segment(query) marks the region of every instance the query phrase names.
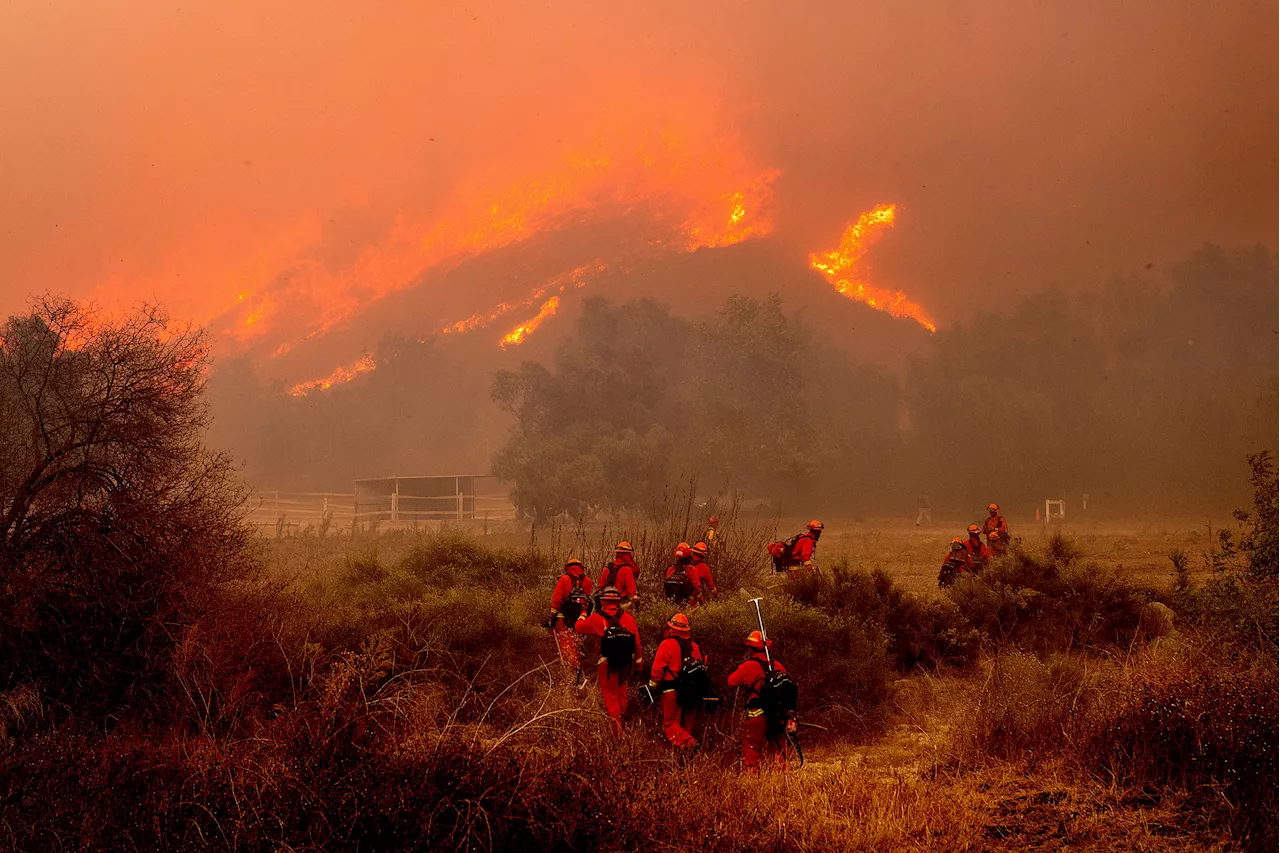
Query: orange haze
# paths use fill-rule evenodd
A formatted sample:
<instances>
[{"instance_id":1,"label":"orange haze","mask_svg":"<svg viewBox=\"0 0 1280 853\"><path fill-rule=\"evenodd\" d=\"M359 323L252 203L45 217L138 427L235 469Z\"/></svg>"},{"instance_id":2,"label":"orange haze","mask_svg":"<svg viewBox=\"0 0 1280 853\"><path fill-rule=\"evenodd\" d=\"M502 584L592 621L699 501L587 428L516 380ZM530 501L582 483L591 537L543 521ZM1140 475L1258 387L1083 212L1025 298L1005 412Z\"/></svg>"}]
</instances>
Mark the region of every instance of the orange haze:
<instances>
[{"instance_id":1,"label":"orange haze","mask_svg":"<svg viewBox=\"0 0 1280 853\"><path fill-rule=\"evenodd\" d=\"M877 251L873 287L910 294L943 324L966 304L995 304L1031 287L1093 283L1119 270L1177 257L1204 241L1276 244L1276 4L1144 0L1055 4L929 0L909 4L736 2L620 4L417 3L346 4L228 0L173 4L67 0L12 0L0 7L0 314L21 311L29 293L52 290L114 306L161 299L178 315L211 324L222 349L282 354L398 290L433 286L430 271L587 217L644 212L646 247L675 253L770 235L798 258L830 243L850 214L891 198L912 214ZM510 307L494 292L451 315L424 318L424 327L463 331L562 292L560 283L533 286ZM573 262L600 266L616 259L605 247Z\"/></svg>"}]
</instances>

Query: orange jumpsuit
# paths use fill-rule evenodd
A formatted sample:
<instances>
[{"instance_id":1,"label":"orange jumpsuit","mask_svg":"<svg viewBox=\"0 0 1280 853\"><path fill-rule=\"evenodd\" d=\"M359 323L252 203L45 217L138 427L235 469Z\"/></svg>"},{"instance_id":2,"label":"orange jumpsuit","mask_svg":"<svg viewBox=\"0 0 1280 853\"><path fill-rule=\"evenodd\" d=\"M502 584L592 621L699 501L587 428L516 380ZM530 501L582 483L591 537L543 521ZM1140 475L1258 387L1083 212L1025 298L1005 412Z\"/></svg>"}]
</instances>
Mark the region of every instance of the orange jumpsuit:
<instances>
[{"instance_id":1,"label":"orange jumpsuit","mask_svg":"<svg viewBox=\"0 0 1280 853\"><path fill-rule=\"evenodd\" d=\"M728 686L733 687L745 687L747 691L746 707L747 713L742 736L742 759L744 771L758 773L761 760L767 747L772 747L775 753L775 760L785 770L787 755L785 729L777 732L770 731L760 697L760 692L767 675L768 661L763 651L757 651L728 677ZM786 673L785 666L773 659L773 669Z\"/></svg>"},{"instance_id":2,"label":"orange jumpsuit","mask_svg":"<svg viewBox=\"0 0 1280 853\"><path fill-rule=\"evenodd\" d=\"M686 575L693 585L693 592L689 601L695 605L703 599L702 580L701 574L692 562L677 560L677 563L667 568L664 578L671 578L682 566Z\"/></svg>"},{"instance_id":3,"label":"orange jumpsuit","mask_svg":"<svg viewBox=\"0 0 1280 853\"><path fill-rule=\"evenodd\" d=\"M998 535L994 540L989 537L988 541L992 543L991 548L994 556L1002 556L1007 550L1009 538L1007 521L1003 516L995 515L987 518L983 526L983 535L997 531Z\"/></svg>"},{"instance_id":4,"label":"orange jumpsuit","mask_svg":"<svg viewBox=\"0 0 1280 853\"><path fill-rule=\"evenodd\" d=\"M973 563L966 550L950 551L941 567L938 582L940 588L948 587L956 582L962 576L973 571Z\"/></svg>"},{"instance_id":5,"label":"orange jumpsuit","mask_svg":"<svg viewBox=\"0 0 1280 853\"><path fill-rule=\"evenodd\" d=\"M674 636L669 636L659 644L655 653L649 684L651 688L660 691L660 698L664 734L674 747L683 748L696 745L696 740L691 732L697 711L680 709L675 689L675 680L683 664L682 647ZM691 658L698 660L705 660L698 645L690 640Z\"/></svg>"},{"instance_id":6,"label":"orange jumpsuit","mask_svg":"<svg viewBox=\"0 0 1280 853\"><path fill-rule=\"evenodd\" d=\"M974 571L980 571L985 565L991 557L990 549L981 540L977 535L971 535L965 543L966 551L970 559L971 567Z\"/></svg>"},{"instance_id":7,"label":"orange jumpsuit","mask_svg":"<svg viewBox=\"0 0 1280 853\"><path fill-rule=\"evenodd\" d=\"M619 671L611 669L606 658L601 654L597 666L597 682L600 688L606 712L610 718L614 734L619 737L622 732L622 719L627 703L627 693L632 667ZM619 627L631 632L635 636L633 666L637 671L642 667L643 657L638 627L633 617L615 605L607 604L598 612L579 620L574 627L575 633L603 637L613 618Z\"/></svg>"},{"instance_id":8,"label":"orange jumpsuit","mask_svg":"<svg viewBox=\"0 0 1280 853\"><path fill-rule=\"evenodd\" d=\"M575 578L566 573L559 578L554 589L551 601L551 608L555 617L554 627L557 643L562 662L571 673L575 673L581 668L581 639L574 631L573 625L566 625L561 608L574 588L576 579L582 592L589 596L593 588L590 578L586 576L584 570L584 574Z\"/></svg>"},{"instance_id":9,"label":"orange jumpsuit","mask_svg":"<svg viewBox=\"0 0 1280 853\"><path fill-rule=\"evenodd\" d=\"M688 570L693 579L701 601L706 601L717 594L714 579L710 569L709 564L695 555L692 563Z\"/></svg>"},{"instance_id":10,"label":"orange jumpsuit","mask_svg":"<svg viewBox=\"0 0 1280 853\"><path fill-rule=\"evenodd\" d=\"M617 558L610 564L605 567L599 578L598 587L602 589L611 585L617 588L625 601L634 598L637 592L635 577L637 568L632 558L628 554L625 558L621 557Z\"/></svg>"},{"instance_id":11,"label":"orange jumpsuit","mask_svg":"<svg viewBox=\"0 0 1280 853\"><path fill-rule=\"evenodd\" d=\"M792 572L802 569L810 572L814 567L813 561L816 548L816 539L812 532L806 532L798 537L793 548L791 556L793 564L788 567Z\"/></svg>"}]
</instances>

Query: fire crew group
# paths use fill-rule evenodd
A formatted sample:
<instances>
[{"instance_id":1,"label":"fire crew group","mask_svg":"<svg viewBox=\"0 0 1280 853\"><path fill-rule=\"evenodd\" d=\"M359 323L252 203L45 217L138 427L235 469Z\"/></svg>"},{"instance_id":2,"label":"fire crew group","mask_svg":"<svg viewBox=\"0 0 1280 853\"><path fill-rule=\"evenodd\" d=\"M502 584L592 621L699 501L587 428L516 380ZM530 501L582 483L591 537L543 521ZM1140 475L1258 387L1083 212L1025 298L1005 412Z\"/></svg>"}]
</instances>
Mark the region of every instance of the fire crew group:
<instances>
[{"instance_id":1,"label":"fire crew group","mask_svg":"<svg viewBox=\"0 0 1280 853\"><path fill-rule=\"evenodd\" d=\"M950 548L939 572L938 587L947 587L953 584L965 573L980 573L989 561L1006 553L1010 542L1007 520L1000 514L1000 505L993 503L988 506L988 517L981 528L975 524L968 526L968 539L955 538L951 541ZM986 535L986 543L981 539Z\"/></svg>"},{"instance_id":2,"label":"fire crew group","mask_svg":"<svg viewBox=\"0 0 1280 853\"><path fill-rule=\"evenodd\" d=\"M552 593L549 625L554 632L563 665L582 686L582 637L593 636L599 638L599 655L596 665L597 684L614 734L621 736L632 678L642 679L645 671L643 646L638 625L630 612L640 600L636 585L637 568L631 543L622 541L594 587L580 559L568 559ZM693 636L686 613L677 611L665 624L642 693L660 709L662 733L674 748L687 756L697 752L697 715L714 698L707 658ZM746 658L728 677L728 686L745 690L746 717L742 733L742 768L755 774L768 751L780 767L785 768L790 743L794 743L796 690L784 665L772 656L773 643L756 629L743 639ZM710 549L705 541L691 546L681 542L674 551L674 563L665 571L664 594L675 603L695 607L717 595L714 578L706 561ZM814 546L823 526L815 520L793 543L804 540L808 543L794 548L797 570L813 567ZM714 532L716 518L711 517L709 532ZM600 590L593 600L593 588Z\"/></svg>"}]
</instances>

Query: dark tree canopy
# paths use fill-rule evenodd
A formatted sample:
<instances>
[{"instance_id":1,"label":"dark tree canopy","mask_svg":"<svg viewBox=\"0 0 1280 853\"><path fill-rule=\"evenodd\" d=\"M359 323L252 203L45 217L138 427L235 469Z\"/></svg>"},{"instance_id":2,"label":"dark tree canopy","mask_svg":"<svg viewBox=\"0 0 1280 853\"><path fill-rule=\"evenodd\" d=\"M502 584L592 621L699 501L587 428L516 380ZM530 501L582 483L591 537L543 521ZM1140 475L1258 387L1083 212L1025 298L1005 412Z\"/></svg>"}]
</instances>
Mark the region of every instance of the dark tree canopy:
<instances>
[{"instance_id":1,"label":"dark tree canopy","mask_svg":"<svg viewBox=\"0 0 1280 853\"><path fill-rule=\"evenodd\" d=\"M159 309L146 308L113 320L70 302L45 299L28 316L12 318L0 328L0 522L0 652L9 678L45 680L53 696L79 697L96 707L113 707L157 685L171 649L225 580L243 576L252 566L239 516L244 495L227 457L205 450L200 437L209 417L203 394L209 354L199 331L171 323Z\"/></svg>"},{"instance_id":2,"label":"dark tree canopy","mask_svg":"<svg viewBox=\"0 0 1280 853\"><path fill-rule=\"evenodd\" d=\"M650 300L614 306L601 299L587 300L577 331L557 352L555 370L528 361L517 371L498 371L492 385L493 400L516 420L510 441L494 456L494 473L513 482L513 500L526 512L538 518L564 511L580 514L602 509L644 508L679 479L699 478L774 497L801 496L821 484L873 494L881 485L858 475L862 467L881 474L896 443L897 385L884 370L854 365L807 340L801 321L784 313L780 299L754 300L735 296L712 318L696 324L677 319Z\"/></svg>"}]
</instances>

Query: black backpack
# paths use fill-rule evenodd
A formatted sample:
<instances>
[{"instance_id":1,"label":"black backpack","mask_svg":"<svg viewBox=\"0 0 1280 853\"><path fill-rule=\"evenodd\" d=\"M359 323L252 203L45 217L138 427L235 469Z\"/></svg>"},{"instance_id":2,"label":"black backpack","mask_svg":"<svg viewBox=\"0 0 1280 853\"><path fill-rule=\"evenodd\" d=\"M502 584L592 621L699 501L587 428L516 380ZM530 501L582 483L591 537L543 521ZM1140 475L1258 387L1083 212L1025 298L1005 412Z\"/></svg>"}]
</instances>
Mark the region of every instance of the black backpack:
<instances>
[{"instance_id":1,"label":"black backpack","mask_svg":"<svg viewBox=\"0 0 1280 853\"><path fill-rule=\"evenodd\" d=\"M701 706L711 692L711 679L704 663L692 657L692 640L676 638L680 646L682 655L682 664L675 680L675 687L677 703L680 708L686 710L693 710Z\"/></svg>"},{"instance_id":2,"label":"black backpack","mask_svg":"<svg viewBox=\"0 0 1280 853\"><path fill-rule=\"evenodd\" d=\"M580 618L591 614L593 608L592 599L583 591L584 578L572 578L573 587L569 594L562 603L560 611L564 619L565 625L570 627Z\"/></svg>"},{"instance_id":3,"label":"black backpack","mask_svg":"<svg viewBox=\"0 0 1280 853\"><path fill-rule=\"evenodd\" d=\"M664 582L664 594L667 600L678 603L686 602L693 597L695 590L693 579L688 575L689 564L683 565L678 563L674 566L675 570L671 576L666 578Z\"/></svg>"},{"instance_id":4,"label":"black backpack","mask_svg":"<svg viewBox=\"0 0 1280 853\"><path fill-rule=\"evenodd\" d=\"M769 728L776 729L782 726L797 710L798 691L797 686L787 673L770 667L765 676L759 692L761 703Z\"/></svg>"},{"instance_id":5,"label":"black backpack","mask_svg":"<svg viewBox=\"0 0 1280 853\"><path fill-rule=\"evenodd\" d=\"M939 588L945 588L951 586L961 577L968 572L966 560L949 556L941 568L939 575L938 582Z\"/></svg>"},{"instance_id":6,"label":"black backpack","mask_svg":"<svg viewBox=\"0 0 1280 853\"><path fill-rule=\"evenodd\" d=\"M629 671L635 658L635 634L620 625L621 611L614 617L604 616L608 624L600 643L600 655L606 659L610 671L624 672Z\"/></svg>"},{"instance_id":7,"label":"black backpack","mask_svg":"<svg viewBox=\"0 0 1280 853\"><path fill-rule=\"evenodd\" d=\"M784 572L798 563L794 556L795 548L799 539L807 534L801 533L785 541L772 543L768 549L772 559L774 572Z\"/></svg>"}]
</instances>

